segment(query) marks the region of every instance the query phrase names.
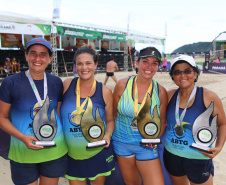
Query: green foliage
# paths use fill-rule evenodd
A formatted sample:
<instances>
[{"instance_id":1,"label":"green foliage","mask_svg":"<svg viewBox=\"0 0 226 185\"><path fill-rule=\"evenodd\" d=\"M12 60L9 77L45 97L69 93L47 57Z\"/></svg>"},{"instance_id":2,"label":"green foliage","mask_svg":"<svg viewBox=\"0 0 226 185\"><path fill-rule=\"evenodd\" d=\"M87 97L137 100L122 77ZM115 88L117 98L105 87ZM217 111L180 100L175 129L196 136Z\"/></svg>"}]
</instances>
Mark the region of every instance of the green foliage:
<instances>
[{"instance_id":1,"label":"green foliage","mask_svg":"<svg viewBox=\"0 0 226 185\"><path fill-rule=\"evenodd\" d=\"M186 53L201 52L209 52L211 48L212 44L212 42L199 42L197 43L196 43L184 45L174 50L172 53Z\"/></svg>"}]
</instances>

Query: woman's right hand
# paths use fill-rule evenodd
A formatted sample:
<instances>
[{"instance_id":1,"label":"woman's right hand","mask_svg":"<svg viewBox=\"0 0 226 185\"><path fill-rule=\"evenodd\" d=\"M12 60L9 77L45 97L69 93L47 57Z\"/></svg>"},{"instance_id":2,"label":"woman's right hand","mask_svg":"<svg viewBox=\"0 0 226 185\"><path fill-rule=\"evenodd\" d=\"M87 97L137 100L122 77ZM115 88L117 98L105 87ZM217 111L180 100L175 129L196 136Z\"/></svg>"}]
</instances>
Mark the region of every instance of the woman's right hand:
<instances>
[{"instance_id":1,"label":"woman's right hand","mask_svg":"<svg viewBox=\"0 0 226 185\"><path fill-rule=\"evenodd\" d=\"M36 138L32 136L27 135L23 135L23 138L22 136L21 141L23 141L27 147L28 149L32 149L37 150L44 148L43 146L39 146L34 144L33 141L38 141L37 138Z\"/></svg>"}]
</instances>

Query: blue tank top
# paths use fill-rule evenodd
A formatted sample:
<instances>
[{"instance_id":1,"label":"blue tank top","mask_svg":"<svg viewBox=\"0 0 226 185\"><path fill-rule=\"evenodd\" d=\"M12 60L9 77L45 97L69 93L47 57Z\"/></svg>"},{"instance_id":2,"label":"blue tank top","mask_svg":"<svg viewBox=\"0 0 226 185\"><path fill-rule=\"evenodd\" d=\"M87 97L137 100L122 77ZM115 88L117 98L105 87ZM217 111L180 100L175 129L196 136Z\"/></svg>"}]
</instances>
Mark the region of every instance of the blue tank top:
<instances>
[{"instance_id":1,"label":"blue tank top","mask_svg":"<svg viewBox=\"0 0 226 185\"><path fill-rule=\"evenodd\" d=\"M142 139L143 139L142 135L139 133L138 128L135 128L130 126L134 115L134 107L133 88L135 76L131 76L133 77L130 77L126 85L126 87L118 103L117 110L118 111L116 120L115 121L115 128L112 139L116 141L117 141L129 144L139 145L141 140ZM152 103L150 112L152 116L153 114L153 110L156 105L157 105L157 109L160 116L159 106L160 108L160 103L158 89L158 83L154 80L152 80L153 87L151 93ZM139 104L138 107L139 108L141 104Z\"/></svg>"},{"instance_id":2,"label":"blue tank top","mask_svg":"<svg viewBox=\"0 0 226 185\"><path fill-rule=\"evenodd\" d=\"M179 91L179 89L175 92L170 101L167 108L167 124L166 135L165 148L171 153L178 156L190 159L209 159L209 158L205 156L197 150L189 147L193 143L195 143L192 133L192 127L195 120L198 116L206 110L206 109L203 98L203 88L201 87L197 87L197 91L195 97L195 99L193 103L187 110L182 123L181 125L184 131L183 135L182 136L178 136L175 132L175 127L176 123L175 116L175 110L177 95ZM179 116L180 116L184 109L179 108Z\"/></svg>"},{"instance_id":3,"label":"blue tank top","mask_svg":"<svg viewBox=\"0 0 226 185\"><path fill-rule=\"evenodd\" d=\"M87 150L86 149L86 148L88 141L83 135L81 129L81 125L76 125L73 121L72 117L76 115L73 113L76 109L76 95L75 90L78 78L74 78L71 82L70 86L69 87L63 96L63 99L60 112L61 112L61 117L63 122L63 126L66 142L67 143L69 152L68 151L69 156L75 159L80 160L87 159L95 155L100 152L103 148L104 147L95 148ZM96 90L94 94L90 97L93 104L93 117L95 120L96 114L96 110L99 109L99 112L101 117L104 122L106 129L105 116L105 103L103 98L102 87L102 83L98 82L96 84ZM85 99L86 98L80 98L80 104L82 104ZM87 103L83 109L84 110L86 109Z\"/></svg>"}]
</instances>

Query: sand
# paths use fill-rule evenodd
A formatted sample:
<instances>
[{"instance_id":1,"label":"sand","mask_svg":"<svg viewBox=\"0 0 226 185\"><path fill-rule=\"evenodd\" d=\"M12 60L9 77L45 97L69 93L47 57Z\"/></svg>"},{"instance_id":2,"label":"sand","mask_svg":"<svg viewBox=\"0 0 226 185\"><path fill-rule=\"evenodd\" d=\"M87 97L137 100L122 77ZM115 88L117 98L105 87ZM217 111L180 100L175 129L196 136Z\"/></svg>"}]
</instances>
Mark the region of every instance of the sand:
<instances>
[{"instance_id":1,"label":"sand","mask_svg":"<svg viewBox=\"0 0 226 185\"><path fill-rule=\"evenodd\" d=\"M211 90L217 94L220 98L222 101L225 112L226 110L226 94L224 88L225 90L226 84L226 75L218 74L204 74L202 73L199 77L198 82L196 83L198 86L202 86ZM224 161L226 164L226 145L219 154L213 159L215 168L214 185L224 185L226 181L226 176L223 174L226 170L226 166L224 166ZM0 185L13 185L12 181L11 180L11 175L10 170L9 161L5 160L1 157L0 158ZM154 78L156 80L163 86L168 90L175 88L177 88L173 81L171 79L168 73L163 73L157 72ZM135 75L135 72L126 72L122 71L124 72L116 72L115 74L118 80L132 75ZM95 75L96 80L103 82L105 77L105 73L99 73ZM115 85L115 82L110 78L107 83L108 87L113 90ZM67 179L61 178L59 184L60 185L68 185ZM62 81L63 80L67 77L62 77Z\"/></svg>"}]
</instances>

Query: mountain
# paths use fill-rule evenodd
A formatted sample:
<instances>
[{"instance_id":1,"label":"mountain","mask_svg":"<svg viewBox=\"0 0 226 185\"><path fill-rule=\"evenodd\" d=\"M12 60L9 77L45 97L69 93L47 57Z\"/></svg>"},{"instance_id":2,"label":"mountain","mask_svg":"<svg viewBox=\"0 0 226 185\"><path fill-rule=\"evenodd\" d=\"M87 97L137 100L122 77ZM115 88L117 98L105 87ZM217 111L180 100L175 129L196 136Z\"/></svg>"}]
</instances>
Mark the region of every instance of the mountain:
<instances>
[{"instance_id":1,"label":"mountain","mask_svg":"<svg viewBox=\"0 0 226 185\"><path fill-rule=\"evenodd\" d=\"M184 45L174 50L172 53L186 53L201 52L209 52L211 48L212 44L212 42L198 42L196 43Z\"/></svg>"}]
</instances>

